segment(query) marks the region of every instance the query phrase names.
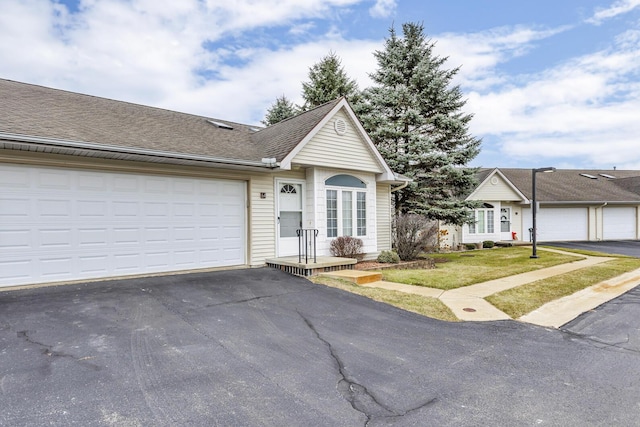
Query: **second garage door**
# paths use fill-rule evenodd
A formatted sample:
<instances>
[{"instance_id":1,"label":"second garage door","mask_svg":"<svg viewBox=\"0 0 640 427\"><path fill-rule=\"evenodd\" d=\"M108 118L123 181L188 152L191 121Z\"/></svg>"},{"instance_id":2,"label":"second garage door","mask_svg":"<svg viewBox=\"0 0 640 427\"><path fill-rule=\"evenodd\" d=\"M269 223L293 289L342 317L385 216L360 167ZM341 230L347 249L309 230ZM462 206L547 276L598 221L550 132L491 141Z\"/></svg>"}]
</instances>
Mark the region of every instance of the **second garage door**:
<instances>
[{"instance_id":1,"label":"second garage door","mask_svg":"<svg viewBox=\"0 0 640 427\"><path fill-rule=\"evenodd\" d=\"M603 238L607 240L636 239L636 207L603 207Z\"/></svg>"},{"instance_id":2,"label":"second garage door","mask_svg":"<svg viewBox=\"0 0 640 427\"><path fill-rule=\"evenodd\" d=\"M537 236L538 241L556 241L571 240L575 241L584 240L588 240L588 209L584 207L576 208L553 208L543 207L538 210L537 217L537 227L538 231ZM531 226L531 209L523 210L526 220L525 222L527 231Z\"/></svg>"},{"instance_id":3,"label":"second garage door","mask_svg":"<svg viewBox=\"0 0 640 427\"><path fill-rule=\"evenodd\" d=\"M0 252L0 286L150 273L245 264L246 236L245 225L246 185L241 181L178 177L0 164Z\"/></svg>"}]
</instances>

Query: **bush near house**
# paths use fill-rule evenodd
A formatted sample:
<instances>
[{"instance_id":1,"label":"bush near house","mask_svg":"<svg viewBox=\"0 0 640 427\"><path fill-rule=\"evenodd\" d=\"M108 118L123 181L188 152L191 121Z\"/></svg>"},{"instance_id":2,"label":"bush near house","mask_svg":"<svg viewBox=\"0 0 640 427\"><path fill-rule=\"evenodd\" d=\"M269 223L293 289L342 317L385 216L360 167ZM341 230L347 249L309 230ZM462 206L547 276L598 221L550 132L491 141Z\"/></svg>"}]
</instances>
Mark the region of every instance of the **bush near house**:
<instances>
[{"instance_id":1,"label":"bush near house","mask_svg":"<svg viewBox=\"0 0 640 427\"><path fill-rule=\"evenodd\" d=\"M361 239L348 236L343 236L335 238L331 241L330 246L330 253L334 256L339 257L354 258L360 260L363 258L363 242Z\"/></svg>"},{"instance_id":2,"label":"bush near house","mask_svg":"<svg viewBox=\"0 0 640 427\"><path fill-rule=\"evenodd\" d=\"M485 241L483 241L483 248L493 248L495 244L493 241L487 240Z\"/></svg>"},{"instance_id":3,"label":"bush near house","mask_svg":"<svg viewBox=\"0 0 640 427\"><path fill-rule=\"evenodd\" d=\"M429 247L433 247L437 241L438 227L437 222L427 219L425 216L416 214L398 214L395 219L394 224L394 246L397 253L401 260L406 261L413 260L417 258L419 254Z\"/></svg>"},{"instance_id":4,"label":"bush near house","mask_svg":"<svg viewBox=\"0 0 640 427\"><path fill-rule=\"evenodd\" d=\"M382 251L378 257L377 258L377 262L382 263L398 263L400 262L400 258L397 253L396 253L392 251Z\"/></svg>"}]
</instances>

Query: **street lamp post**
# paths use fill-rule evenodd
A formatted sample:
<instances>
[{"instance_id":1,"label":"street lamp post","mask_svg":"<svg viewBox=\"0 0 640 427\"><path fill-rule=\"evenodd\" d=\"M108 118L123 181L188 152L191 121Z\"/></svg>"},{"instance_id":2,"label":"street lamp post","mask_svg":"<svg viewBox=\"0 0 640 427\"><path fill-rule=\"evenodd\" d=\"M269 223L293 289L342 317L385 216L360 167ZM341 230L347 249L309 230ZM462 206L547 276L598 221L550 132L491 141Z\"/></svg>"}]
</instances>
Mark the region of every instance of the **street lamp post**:
<instances>
[{"instance_id":1,"label":"street lamp post","mask_svg":"<svg viewBox=\"0 0 640 427\"><path fill-rule=\"evenodd\" d=\"M545 173L553 172L556 170L555 167L546 167L542 168L536 168L532 169L532 254L530 258L534 259L538 258L537 251L537 226L536 217L537 211L536 188L536 174L540 172Z\"/></svg>"}]
</instances>

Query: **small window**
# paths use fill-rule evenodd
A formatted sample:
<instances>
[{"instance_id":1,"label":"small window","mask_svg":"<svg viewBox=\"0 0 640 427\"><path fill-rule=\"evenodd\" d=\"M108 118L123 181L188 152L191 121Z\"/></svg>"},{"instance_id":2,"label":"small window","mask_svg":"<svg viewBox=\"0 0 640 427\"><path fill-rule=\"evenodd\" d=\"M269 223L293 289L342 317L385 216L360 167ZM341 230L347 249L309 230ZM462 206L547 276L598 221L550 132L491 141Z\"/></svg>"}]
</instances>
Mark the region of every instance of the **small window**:
<instances>
[{"instance_id":1,"label":"small window","mask_svg":"<svg viewBox=\"0 0 640 427\"><path fill-rule=\"evenodd\" d=\"M296 188L292 185L290 184L286 184L283 186L282 187L280 192L286 194L296 194L297 192Z\"/></svg>"},{"instance_id":2,"label":"small window","mask_svg":"<svg viewBox=\"0 0 640 427\"><path fill-rule=\"evenodd\" d=\"M366 188L366 184L364 182L353 176L344 174L336 175L326 180L325 183L328 186L348 187L357 188Z\"/></svg>"}]
</instances>

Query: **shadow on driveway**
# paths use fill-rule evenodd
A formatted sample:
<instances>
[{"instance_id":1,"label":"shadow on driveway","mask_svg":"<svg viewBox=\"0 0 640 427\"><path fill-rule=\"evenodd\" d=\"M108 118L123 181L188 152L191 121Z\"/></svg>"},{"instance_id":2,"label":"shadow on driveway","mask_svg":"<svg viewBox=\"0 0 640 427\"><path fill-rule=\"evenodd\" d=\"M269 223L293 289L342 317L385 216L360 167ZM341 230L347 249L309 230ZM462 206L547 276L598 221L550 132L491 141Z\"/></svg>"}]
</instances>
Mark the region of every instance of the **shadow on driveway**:
<instances>
[{"instance_id":1,"label":"shadow on driveway","mask_svg":"<svg viewBox=\"0 0 640 427\"><path fill-rule=\"evenodd\" d=\"M640 393L639 349L596 346L590 337L508 321L480 323L448 323L427 318L267 268L101 282L0 293L0 425L174 425L348 426L499 425L560 425L635 424L639 416L637 397Z\"/></svg>"},{"instance_id":2,"label":"shadow on driveway","mask_svg":"<svg viewBox=\"0 0 640 427\"><path fill-rule=\"evenodd\" d=\"M617 241L587 241L565 242L544 242L539 245L551 246L561 248L576 249L594 251L610 254L625 255L640 258L640 241L636 240L619 240Z\"/></svg>"}]
</instances>

